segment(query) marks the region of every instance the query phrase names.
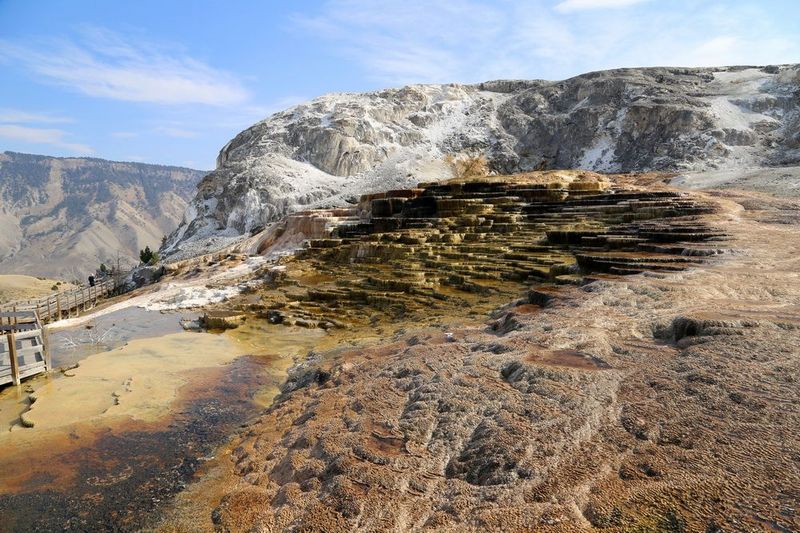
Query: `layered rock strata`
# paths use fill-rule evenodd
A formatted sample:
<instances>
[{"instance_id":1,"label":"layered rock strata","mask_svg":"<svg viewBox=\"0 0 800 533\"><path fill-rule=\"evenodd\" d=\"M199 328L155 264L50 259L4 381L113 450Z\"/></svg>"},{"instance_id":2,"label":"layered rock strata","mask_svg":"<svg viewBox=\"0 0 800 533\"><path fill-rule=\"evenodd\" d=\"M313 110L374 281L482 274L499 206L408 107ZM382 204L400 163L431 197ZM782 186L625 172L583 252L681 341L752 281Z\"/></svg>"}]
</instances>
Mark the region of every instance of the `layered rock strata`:
<instances>
[{"instance_id":1,"label":"layered rock strata","mask_svg":"<svg viewBox=\"0 0 800 533\"><path fill-rule=\"evenodd\" d=\"M293 215L282 233L267 232L254 246L265 251L292 240L292 228L303 236L317 232L301 252L267 275L267 290L260 294L260 303L249 306L273 322L327 328L385 324L396 329L397 321L422 323L462 316L483 316L492 309L518 298L533 283L579 284L633 273L678 271L701 264L707 256L719 253L724 233L707 225L700 217L713 211L713 205L683 193L667 190L645 191L625 184L626 177L607 178L595 173L562 171L462 180L364 196L352 210L312 212Z\"/></svg>"}]
</instances>

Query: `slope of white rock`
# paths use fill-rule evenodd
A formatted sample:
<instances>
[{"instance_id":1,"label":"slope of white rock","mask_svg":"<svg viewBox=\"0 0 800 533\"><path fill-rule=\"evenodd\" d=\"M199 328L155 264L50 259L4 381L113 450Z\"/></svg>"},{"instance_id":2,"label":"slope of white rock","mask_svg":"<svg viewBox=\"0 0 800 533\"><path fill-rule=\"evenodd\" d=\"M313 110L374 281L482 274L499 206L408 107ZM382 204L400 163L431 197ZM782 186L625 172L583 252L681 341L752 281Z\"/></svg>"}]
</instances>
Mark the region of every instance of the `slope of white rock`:
<instances>
[{"instance_id":1,"label":"slope of white rock","mask_svg":"<svg viewBox=\"0 0 800 533\"><path fill-rule=\"evenodd\" d=\"M774 67L733 67L688 69L654 68L594 72L563 81L496 81L473 85L419 85L368 93L329 94L276 114L240 133L219 152L216 169L200 185L179 229L169 239L163 251L177 258L222 247L256 231L291 212L308 208L344 205L365 193L402 187L450 177L449 158L485 156L494 172L505 173L544 168L582 168L601 171L673 170L680 171L789 165L800 163L800 75L797 64Z\"/></svg>"}]
</instances>

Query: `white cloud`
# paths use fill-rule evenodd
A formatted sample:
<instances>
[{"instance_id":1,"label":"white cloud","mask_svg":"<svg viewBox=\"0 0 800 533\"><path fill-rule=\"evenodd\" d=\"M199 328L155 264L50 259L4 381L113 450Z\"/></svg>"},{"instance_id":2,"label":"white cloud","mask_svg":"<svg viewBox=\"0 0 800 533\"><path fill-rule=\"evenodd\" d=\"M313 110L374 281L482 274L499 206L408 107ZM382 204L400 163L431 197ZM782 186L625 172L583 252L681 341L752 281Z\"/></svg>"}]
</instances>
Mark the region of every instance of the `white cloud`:
<instances>
[{"instance_id":1,"label":"white cloud","mask_svg":"<svg viewBox=\"0 0 800 533\"><path fill-rule=\"evenodd\" d=\"M564 0L555 6L556 10L563 13L586 10L614 8L622 8L645 2L650 0Z\"/></svg>"},{"instance_id":2,"label":"white cloud","mask_svg":"<svg viewBox=\"0 0 800 533\"><path fill-rule=\"evenodd\" d=\"M756 44L749 40L745 40L731 35L719 35L692 46L686 54L689 58L680 64L687 66L727 65L760 65L796 62L800 55L796 53L797 48L796 43L790 39L778 38L769 38L761 43Z\"/></svg>"},{"instance_id":3,"label":"white cloud","mask_svg":"<svg viewBox=\"0 0 800 533\"><path fill-rule=\"evenodd\" d=\"M800 40L778 27L775 14L758 3L733 7L718 3L698 3L691 0L676 0L672 2L651 2L647 0L566 0L556 3L544 0L516 1L444 0L435 3L419 0L386 0L378 4L369 0L327 0L316 13L295 16L295 27L309 38L321 39L334 51L358 66L379 86L418 83L474 82L505 78L530 78L560 79L590 71L622 67L668 66L720 66L732 64L768 64L797 62L800 58ZM564 16L565 12L593 9L590 16ZM641 4L639 9L615 9L635 4Z\"/></svg>"},{"instance_id":4,"label":"white cloud","mask_svg":"<svg viewBox=\"0 0 800 533\"><path fill-rule=\"evenodd\" d=\"M195 125L193 130L199 134L211 131L216 135L219 130L225 130L229 135L234 135L277 112L283 111L298 104L308 101L310 97L288 96L276 100L266 105L252 105L238 106L232 109L227 109L222 113L218 112L199 115L195 114L182 113L173 115L180 124L172 124L182 129L186 129L188 124Z\"/></svg>"},{"instance_id":5,"label":"white cloud","mask_svg":"<svg viewBox=\"0 0 800 533\"><path fill-rule=\"evenodd\" d=\"M67 123L74 121L67 117L53 115L48 113L34 112L30 112L16 109L4 108L0 110L0 122L13 123Z\"/></svg>"},{"instance_id":6,"label":"white cloud","mask_svg":"<svg viewBox=\"0 0 800 533\"><path fill-rule=\"evenodd\" d=\"M56 129L35 128L10 124L0 124L0 137L20 141L36 144L46 144L67 150L82 155L95 153L93 149L87 145L69 142L65 139L68 134L62 130Z\"/></svg>"},{"instance_id":7,"label":"white cloud","mask_svg":"<svg viewBox=\"0 0 800 533\"><path fill-rule=\"evenodd\" d=\"M138 39L127 41L118 35L104 30L92 29L84 31L79 41L69 40L52 41L35 46L19 45L0 40L0 56L20 62L39 76L87 95L118 100L164 104L203 104L221 106L241 103L249 99L249 94L235 77L228 73L211 67L184 54L167 51Z\"/></svg>"},{"instance_id":8,"label":"white cloud","mask_svg":"<svg viewBox=\"0 0 800 533\"><path fill-rule=\"evenodd\" d=\"M503 48L503 38L507 29L509 13L504 9L471 0L442 0L435 2L420 0L389 0L378 4L365 0L333 0L325 3L318 15L297 15L294 20L302 31L331 40L340 52L364 66L370 77L383 84L401 84L419 82L448 82L462 78L464 62L478 53L486 54ZM474 65L476 71L485 67L479 63Z\"/></svg>"}]
</instances>

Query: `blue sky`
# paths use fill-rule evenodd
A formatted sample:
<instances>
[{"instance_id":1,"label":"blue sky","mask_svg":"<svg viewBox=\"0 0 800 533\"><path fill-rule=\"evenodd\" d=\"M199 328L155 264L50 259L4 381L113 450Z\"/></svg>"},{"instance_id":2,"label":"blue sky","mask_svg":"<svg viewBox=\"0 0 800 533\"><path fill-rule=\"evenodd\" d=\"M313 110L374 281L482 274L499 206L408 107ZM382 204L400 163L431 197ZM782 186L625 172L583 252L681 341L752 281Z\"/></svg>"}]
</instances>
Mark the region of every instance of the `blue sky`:
<instances>
[{"instance_id":1,"label":"blue sky","mask_svg":"<svg viewBox=\"0 0 800 533\"><path fill-rule=\"evenodd\" d=\"M388 1L346 0L280 2L276 1L54 1L0 0L0 149L56 155L84 155L111 159L212 168L217 151L238 132L275 111L327 92L371 90L411 83L475 82L501 78L561 79L588 71L627 66L697 66L800 62L800 3L795 0L754 1L630 0L494 0Z\"/></svg>"}]
</instances>

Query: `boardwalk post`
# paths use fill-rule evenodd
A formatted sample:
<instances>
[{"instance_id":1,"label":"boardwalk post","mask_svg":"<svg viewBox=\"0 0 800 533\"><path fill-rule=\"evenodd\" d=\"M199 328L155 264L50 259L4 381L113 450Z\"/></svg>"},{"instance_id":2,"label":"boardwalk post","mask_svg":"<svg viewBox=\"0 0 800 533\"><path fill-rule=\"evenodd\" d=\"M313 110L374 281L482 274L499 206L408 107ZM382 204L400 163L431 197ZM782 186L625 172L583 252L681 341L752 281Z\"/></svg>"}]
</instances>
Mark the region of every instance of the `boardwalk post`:
<instances>
[{"instance_id":1,"label":"boardwalk post","mask_svg":"<svg viewBox=\"0 0 800 533\"><path fill-rule=\"evenodd\" d=\"M56 320L60 320L62 316L61 296L60 292L56 294L57 314Z\"/></svg>"},{"instance_id":2,"label":"boardwalk post","mask_svg":"<svg viewBox=\"0 0 800 533\"><path fill-rule=\"evenodd\" d=\"M51 306L50 296L48 295L46 300L47 304L47 321L48 323L52 321L52 317Z\"/></svg>"},{"instance_id":3,"label":"boardwalk post","mask_svg":"<svg viewBox=\"0 0 800 533\"><path fill-rule=\"evenodd\" d=\"M13 313L15 314L14 319L14 321L13 325L16 326L17 326L17 316L16 318L17 307L15 304L12 308ZM10 319L9 321L9 325L11 323Z\"/></svg>"},{"instance_id":4,"label":"boardwalk post","mask_svg":"<svg viewBox=\"0 0 800 533\"><path fill-rule=\"evenodd\" d=\"M41 327L44 357L46 367L46 371L49 372L52 370L52 362L50 349L49 334L49 329L43 325Z\"/></svg>"},{"instance_id":5,"label":"boardwalk post","mask_svg":"<svg viewBox=\"0 0 800 533\"><path fill-rule=\"evenodd\" d=\"M11 368L11 373L12 383L19 386L21 382L19 374L19 363L17 357L16 339L14 332L9 332L6 337L8 343Z\"/></svg>"}]
</instances>

